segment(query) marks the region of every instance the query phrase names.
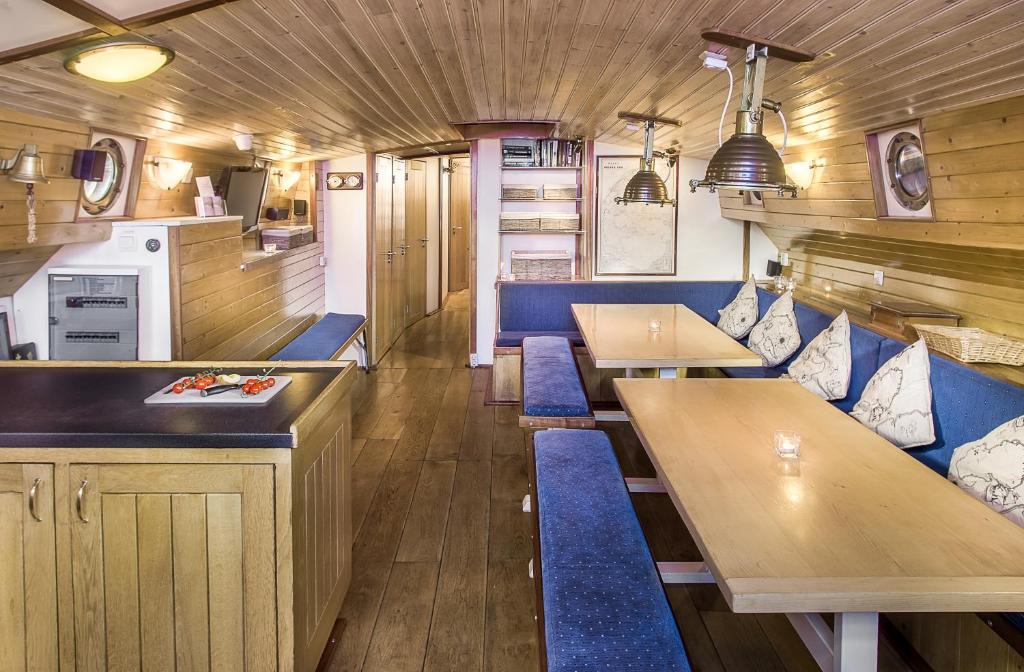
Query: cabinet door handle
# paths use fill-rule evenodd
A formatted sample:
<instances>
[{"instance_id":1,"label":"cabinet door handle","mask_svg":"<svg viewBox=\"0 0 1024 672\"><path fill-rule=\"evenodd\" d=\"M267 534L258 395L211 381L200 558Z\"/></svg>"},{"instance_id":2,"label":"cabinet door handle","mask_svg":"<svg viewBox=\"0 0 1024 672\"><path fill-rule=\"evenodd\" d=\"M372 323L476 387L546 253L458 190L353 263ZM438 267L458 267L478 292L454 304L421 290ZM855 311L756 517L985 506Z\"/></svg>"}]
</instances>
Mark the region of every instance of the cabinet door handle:
<instances>
[{"instance_id":1,"label":"cabinet door handle","mask_svg":"<svg viewBox=\"0 0 1024 672\"><path fill-rule=\"evenodd\" d=\"M83 500L86 488L89 484L89 480L83 479L77 492L76 501L76 511L79 518L83 523L88 523L89 519L83 515Z\"/></svg>"},{"instance_id":2,"label":"cabinet door handle","mask_svg":"<svg viewBox=\"0 0 1024 672\"><path fill-rule=\"evenodd\" d=\"M37 511L36 504L38 489L41 483L41 478L35 478L29 492L28 503L29 511L33 519L39 522L43 522Z\"/></svg>"}]
</instances>

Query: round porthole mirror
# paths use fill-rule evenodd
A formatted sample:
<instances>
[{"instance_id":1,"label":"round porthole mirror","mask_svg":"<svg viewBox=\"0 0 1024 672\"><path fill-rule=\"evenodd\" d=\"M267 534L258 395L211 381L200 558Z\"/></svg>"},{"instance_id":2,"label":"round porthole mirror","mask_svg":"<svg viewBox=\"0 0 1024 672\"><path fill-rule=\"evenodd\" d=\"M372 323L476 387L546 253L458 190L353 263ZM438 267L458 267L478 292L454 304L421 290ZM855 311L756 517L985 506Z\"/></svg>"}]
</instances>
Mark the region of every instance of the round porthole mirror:
<instances>
[{"instance_id":1,"label":"round porthole mirror","mask_svg":"<svg viewBox=\"0 0 1024 672\"><path fill-rule=\"evenodd\" d=\"M920 210L928 203L930 195L924 156L920 138L912 132L902 132L894 135L888 146L886 158L890 188L898 201L905 207L911 210Z\"/></svg>"},{"instance_id":2,"label":"round porthole mirror","mask_svg":"<svg viewBox=\"0 0 1024 672\"><path fill-rule=\"evenodd\" d=\"M83 209L91 215L99 215L111 208L121 191L124 178L125 163L123 150L118 142L111 138L103 138L92 146L93 150L103 151L106 155L103 175L100 181L83 181Z\"/></svg>"}]
</instances>

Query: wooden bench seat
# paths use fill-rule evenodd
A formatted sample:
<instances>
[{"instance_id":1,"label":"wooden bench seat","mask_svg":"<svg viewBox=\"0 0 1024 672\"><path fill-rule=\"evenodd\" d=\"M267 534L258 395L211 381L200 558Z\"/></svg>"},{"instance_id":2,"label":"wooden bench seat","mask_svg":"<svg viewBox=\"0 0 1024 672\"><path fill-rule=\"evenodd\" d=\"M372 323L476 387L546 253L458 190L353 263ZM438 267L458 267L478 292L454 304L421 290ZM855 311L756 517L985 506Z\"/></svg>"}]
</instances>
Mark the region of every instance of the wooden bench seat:
<instances>
[{"instance_id":1,"label":"wooden bench seat","mask_svg":"<svg viewBox=\"0 0 1024 672\"><path fill-rule=\"evenodd\" d=\"M527 337L523 341L522 372L522 413L519 426L526 428L590 428L595 426L595 422L571 345L566 338L553 336Z\"/></svg>"},{"instance_id":2,"label":"wooden bench seat","mask_svg":"<svg viewBox=\"0 0 1024 672\"><path fill-rule=\"evenodd\" d=\"M327 313L326 315L269 358L273 361L322 361L333 360L340 356L354 343L365 353L365 344L361 339L366 327L366 319L363 315L351 314Z\"/></svg>"},{"instance_id":3,"label":"wooden bench seat","mask_svg":"<svg viewBox=\"0 0 1024 672\"><path fill-rule=\"evenodd\" d=\"M548 672L592 670L683 672L691 669L672 611L618 465L611 443L603 432L592 430L550 430L534 433L531 466L536 503L532 508L535 526L534 538L540 549L534 558L534 575L539 594L538 619L543 654Z\"/></svg>"}]
</instances>

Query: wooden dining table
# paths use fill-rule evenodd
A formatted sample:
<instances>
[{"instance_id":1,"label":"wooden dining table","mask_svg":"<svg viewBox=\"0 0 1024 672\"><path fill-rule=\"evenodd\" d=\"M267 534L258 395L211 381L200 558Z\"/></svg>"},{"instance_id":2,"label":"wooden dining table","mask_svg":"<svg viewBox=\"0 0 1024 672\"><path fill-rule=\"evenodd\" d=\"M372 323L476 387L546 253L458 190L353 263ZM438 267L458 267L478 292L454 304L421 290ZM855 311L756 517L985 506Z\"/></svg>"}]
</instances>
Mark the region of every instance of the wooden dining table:
<instances>
[{"instance_id":1,"label":"wooden dining table","mask_svg":"<svg viewBox=\"0 0 1024 672\"><path fill-rule=\"evenodd\" d=\"M716 582L732 611L746 613L785 613L823 670L870 672L877 668L878 612L1024 612L1024 531L912 457L793 381L714 379L615 379L614 388L656 470L659 479L700 550L703 563L658 563L666 582ZM799 457L784 459L774 449L776 431L796 432L800 436ZM821 613L835 613L834 629L821 618Z\"/></svg>"},{"instance_id":2,"label":"wooden dining table","mask_svg":"<svg viewBox=\"0 0 1024 672\"><path fill-rule=\"evenodd\" d=\"M639 369L657 369L660 378L677 378L679 369L693 367L763 367L762 359L685 305L679 304L571 304L572 313L596 368L626 369L629 378Z\"/></svg>"}]
</instances>

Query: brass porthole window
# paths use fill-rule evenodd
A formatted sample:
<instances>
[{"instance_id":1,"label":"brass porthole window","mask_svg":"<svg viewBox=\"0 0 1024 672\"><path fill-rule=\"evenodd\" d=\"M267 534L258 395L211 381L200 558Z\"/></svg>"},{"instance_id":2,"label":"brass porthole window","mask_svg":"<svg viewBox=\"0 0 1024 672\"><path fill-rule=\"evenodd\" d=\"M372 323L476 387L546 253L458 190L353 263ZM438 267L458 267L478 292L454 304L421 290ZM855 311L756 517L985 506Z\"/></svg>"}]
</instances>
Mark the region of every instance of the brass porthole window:
<instances>
[{"instance_id":1,"label":"brass porthole window","mask_svg":"<svg viewBox=\"0 0 1024 672\"><path fill-rule=\"evenodd\" d=\"M910 132L901 132L892 137L887 149L886 159L890 189L900 204L911 210L919 211L929 202L930 192L924 154L919 136Z\"/></svg>"},{"instance_id":2,"label":"brass porthole window","mask_svg":"<svg viewBox=\"0 0 1024 672\"><path fill-rule=\"evenodd\" d=\"M83 209L91 215L98 215L104 213L112 207L123 187L125 166L124 153L119 143L111 138L104 138L92 145L93 150L103 151L106 155L103 175L100 181L83 181Z\"/></svg>"}]
</instances>

